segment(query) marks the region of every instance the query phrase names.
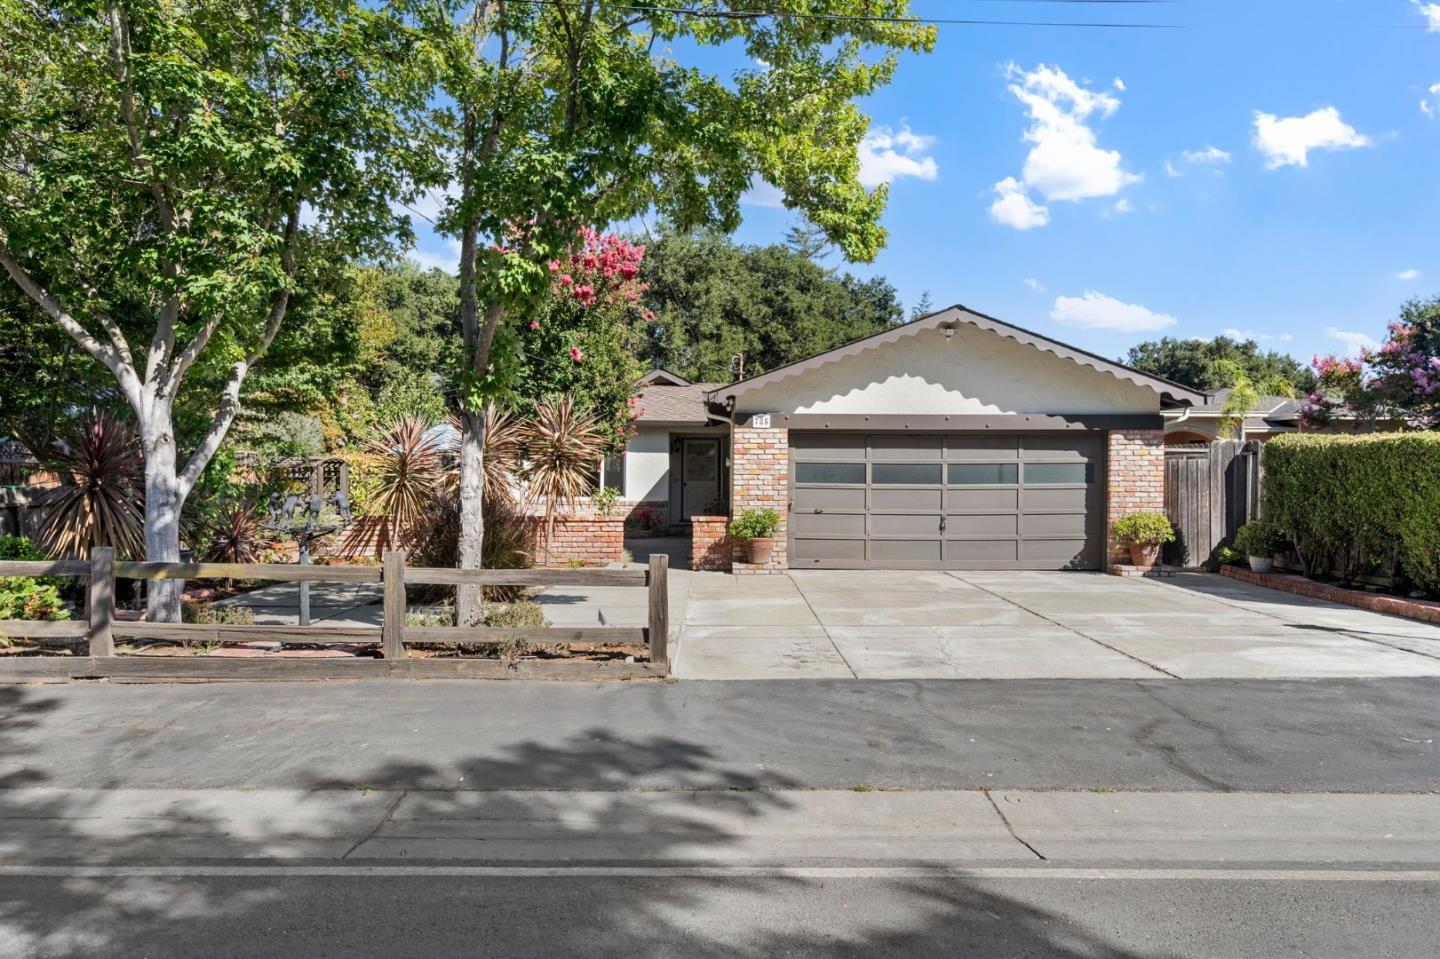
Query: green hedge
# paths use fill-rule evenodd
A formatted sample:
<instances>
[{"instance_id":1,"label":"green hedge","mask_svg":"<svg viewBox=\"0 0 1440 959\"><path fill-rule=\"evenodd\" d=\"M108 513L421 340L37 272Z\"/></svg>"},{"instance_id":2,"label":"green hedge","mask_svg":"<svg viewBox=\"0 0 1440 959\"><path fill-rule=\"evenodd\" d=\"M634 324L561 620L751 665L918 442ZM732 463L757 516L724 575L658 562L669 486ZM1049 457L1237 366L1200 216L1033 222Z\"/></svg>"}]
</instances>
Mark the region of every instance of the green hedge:
<instances>
[{"instance_id":1,"label":"green hedge","mask_svg":"<svg viewBox=\"0 0 1440 959\"><path fill-rule=\"evenodd\" d=\"M1440 433L1422 433L1347 435L1295 434L1280 436L1265 443L1263 451L1262 516L1289 536L1308 573L1332 569L1347 578L1356 575L1367 560L1385 565L1392 562L1416 585L1430 592L1440 592Z\"/></svg>"}]
</instances>

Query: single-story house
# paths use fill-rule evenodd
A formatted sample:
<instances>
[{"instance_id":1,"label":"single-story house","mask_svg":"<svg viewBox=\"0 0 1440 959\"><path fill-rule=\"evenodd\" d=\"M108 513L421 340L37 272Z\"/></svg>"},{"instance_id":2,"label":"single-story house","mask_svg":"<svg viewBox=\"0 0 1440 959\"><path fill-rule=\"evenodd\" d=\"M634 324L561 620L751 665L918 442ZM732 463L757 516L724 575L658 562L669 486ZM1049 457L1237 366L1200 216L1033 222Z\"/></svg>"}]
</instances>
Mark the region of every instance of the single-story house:
<instances>
[{"instance_id":1,"label":"single-story house","mask_svg":"<svg viewBox=\"0 0 1440 959\"><path fill-rule=\"evenodd\" d=\"M1164 411L1205 403L1206 395L957 305L803 360L730 384L692 383L659 369L638 386L636 432L623 459L623 490L633 507L664 511L673 531L691 528L698 555L735 572L762 572L792 568L1007 569L1103 569L1129 561L1108 535L1109 523L1129 511L1163 511ZM772 507L784 517L772 560L762 568L741 562L730 548L711 549L727 518L752 507Z\"/></svg>"},{"instance_id":2,"label":"single-story house","mask_svg":"<svg viewBox=\"0 0 1440 959\"><path fill-rule=\"evenodd\" d=\"M1164 433L1166 445L1209 444L1220 438L1220 426L1230 393L1228 388L1213 392L1205 403L1187 407L1162 410L1165 423ZM1261 397L1245 415L1243 423L1244 439L1264 442L1274 436L1301 431L1300 413L1305 401L1297 398L1270 395ZM1404 428L1399 421L1384 420L1371 424L1362 421L1347 407L1331 413L1331 421L1318 429L1319 433L1358 432L1372 429L1385 431Z\"/></svg>"}]
</instances>

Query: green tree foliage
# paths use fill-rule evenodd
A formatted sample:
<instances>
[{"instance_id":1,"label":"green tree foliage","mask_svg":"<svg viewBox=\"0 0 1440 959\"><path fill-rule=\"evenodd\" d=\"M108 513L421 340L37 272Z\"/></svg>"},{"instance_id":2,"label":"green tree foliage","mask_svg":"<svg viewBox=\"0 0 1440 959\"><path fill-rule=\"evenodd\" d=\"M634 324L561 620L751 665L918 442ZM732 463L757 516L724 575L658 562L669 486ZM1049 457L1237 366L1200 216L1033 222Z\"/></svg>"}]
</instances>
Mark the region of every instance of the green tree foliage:
<instances>
[{"instance_id":1,"label":"green tree foliage","mask_svg":"<svg viewBox=\"0 0 1440 959\"><path fill-rule=\"evenodd\" d=\"M1390 324L1385 342L1375 350L1362 350L1359 358L1317 357L1314 363L1320 383L1301 411L1307 425L1324 426L1342 409L1370 427L1381 421L1413 429L1434 429L1440 425L1440 296L1426 300L1412 299L1402 306L1399 318Z\"/></svg>"},{"instance_id":2,"label":"green tree foliage","mask_svg":"<svg viewBox=\"0 0 1440 959\"><path fill-rule=\"evenodd\" d=\"M460 317L468 364L459 388L462 405L460 557L462 566L474 567L481 559L483 409L511 373L493 354L507 312L532 320L549 286L545 265L564 254L582 224L600 229L650 210L682 229L710 225L733 231L740 221L740 197L758 175L778 187L787 206L801 212L851 259L872 260L884 240L885 185L868 191L859 181L858 147L869 124L854 102L890 81L902 51L928 51L935 42L935 27L907 18L908 0L835 0L797 5L781 0L778 17L722 6L700 16L667 8L554 0L523 3L415 2L410 12L429 30L444 65L441 132L447 136L434 154L449 166L435 177L456 187L439 223L460 241ZM479 597L463 589L456 605L460 623L474 622ZM714 70L721 46L743 67L720 74Z\"/></svg>"},{"instance_id":3,"label":"green tree foliage","mask_svg":"<svg viewBox=\"0 0 1440 959\"><path fill-rule=\"evenodd\" d=\"M193 2L158 0L52 5L0 0L0 262L8 277L88 354L112 374L118 393L132 409L145 452L145 552L152 561L178 559L180 511L235 420L246 378L280 331L306 250L305 233L323 236L334 249L372 253L406 223L392 214L392 202L405 194L402 170L414 141L408 123L426 103L413 83L418 53L407 32L378 12L351 0L306 0L297 4ZM150 589L151 617L170 622L179 619L178 583L166 581ZM206 412L205 426L190 442L177 427L176 410L185 407ZM206 395L186 401L181 392L203 387Z\"/></svg>"},{"instance_id":4,"label":"green tree foliage","mask_svg":"<svg viewBox=\"0 0 1440 959\"><path fill-rule=\"evenodd\" d=\"M1382 572L1389 572L1392 559L1402 575L1431 594L1440 593L1440 433L1347 435L1325 434L1286 434L1266 442L1263 449L1262 515L1290 538L1308 574L1322 574L1334 569L1346 580L1363 571L1366 563L1378 565Z\"/></svg>"},{"instance_id":5,"label":"green tree foliage","mask_svg":"<svg viewBox=\"0 0 1440 959\"><path fill-rule=\"evenodd\" d=\"M1283 378L1291 383L1296 393L1308 393L1315 388L1314 372L1289 355L1273 351L1263 351L1254 340L1236 340L1222 335L1209 340L1195 340L1165 337L1157 341L1147 341L1130 348L1124 362L1135 368L1202 391L1214 391L1231 386L1237 369L1252 383L1261 383Z\"/></svg>"},{"instance_id":6,"label":"green tree foliage","mask_svg":"<svg viewBox=\"0 0 1440 959\"><path fill-rule=\"evenodd\" d=\"M695 381L729 381L732 356L743 352L747 377L881 331L905 318L894 288L881 278L865 280L823 269L801 253L783 246L739 246L716 234L669 235L648 247L641 275L648 287L644 300L654 316L649 326L645 357L648 365L659 365Z\"/></svg>"}]
</instances>

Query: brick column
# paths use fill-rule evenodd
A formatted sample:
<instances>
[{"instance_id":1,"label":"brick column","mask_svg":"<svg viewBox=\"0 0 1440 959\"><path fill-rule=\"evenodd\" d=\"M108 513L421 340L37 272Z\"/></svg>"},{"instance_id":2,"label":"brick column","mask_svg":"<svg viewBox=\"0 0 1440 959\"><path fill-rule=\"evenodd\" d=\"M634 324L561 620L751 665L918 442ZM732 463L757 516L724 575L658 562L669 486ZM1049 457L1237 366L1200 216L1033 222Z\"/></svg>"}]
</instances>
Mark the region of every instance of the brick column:
<instances>
[{"instance_id":1,"label":"brick column","mask_svg":"<svg viewBox=\"0 0 1440 959\"><path fill-rule=\"evenodd\" d=\"M691 570L702 570L730 572L734 551L727 530L729 516L692 516Z\"/></svg>"},{"instance_id":2,"label":"brick column","mask_svg":"<svg viewBox=\"0 0 1440 959\"><path fill-rule=\"evenodd\" d=\"M1106 534L1106 569L1130 563L1128 549L1110 535L1110 525L1123 516L1138 512L1164 512L1164 477L1165 463L1163 430L1116 430L1108 432Z\"/></svg>"},{"instance_id":3,"label":"brick column","mask_svg":"<svg viewBox=\"0 0 1440 959\"><path fill-rule=\"evenodd\" d=\"M748 508L772 507L780 514L781 520L771 561L763 566L741 562L743 547L737 543L732 573L759 573L782 572L788 568L787 550L788 464L788 430L783 428L756 429L747 425L737 425L732 434L731 513L737 517Z\"/></svg>"}]
</instances>

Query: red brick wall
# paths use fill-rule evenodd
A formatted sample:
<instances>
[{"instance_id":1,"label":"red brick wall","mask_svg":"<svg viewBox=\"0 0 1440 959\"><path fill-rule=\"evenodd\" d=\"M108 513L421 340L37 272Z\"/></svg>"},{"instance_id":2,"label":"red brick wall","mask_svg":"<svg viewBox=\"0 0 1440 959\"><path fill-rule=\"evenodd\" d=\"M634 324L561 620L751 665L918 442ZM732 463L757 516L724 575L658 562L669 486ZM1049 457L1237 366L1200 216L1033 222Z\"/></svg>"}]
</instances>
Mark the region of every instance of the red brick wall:
<instances>
[{"instance_id":1,"label":"red brick wall","mask_svg":"<svg viewBox=\"0 0 1440 959\"><path fill-rule=\"evenodd\" d=\"M1225 565L1219 569L1222 574L1241 581L1315 599L1326 600L1376 612L1440 625L1440 602L1422 600L1382 594L1374 594L1309 580L1302 576L1279 573L1257 573L1247 568Z\"/></svg>"},{"instance_id":2,"label":"red brick wall","mask_svg":"<svg viewBox=\"0 0 1440 959\"><path fill-rule=\"evenodd\" d=\"M729 518L725 516L694 516L692 522L691 570L730 571L733 557L733 547L727 531Z\"/></svg>"},{"instance_id":3,"label":"red brick wall","mask_svg":"<svg viewBox=\"0 0 1440 959\"><path fill-rule=\"evenodd\" d=\"M552 564L578 561L592 566L621 561L624 547L624 514L617 513L611 516L585 515L562 515L555 517L553 529L547 539L544 534L546 526L543 517L534 517L537 544L536 561L543 564Z\"/></svg>"},{"instance_id":4,"label":"red brick wall","mask_svg":"<svg viewBox=\"0 0 1440 959\"><path fill-rule=\"evenodd\" d=\"M732 515L738 516L748 508L773 507L781 516L781 527L777 533L771 561L763 565L754 565L737 560L731 565L734 573L766 573L783 571L787 568L786 523L788 500L788 430L783 428L757 428L737 425L732 435L731 504Z\"/></svg>"},{"instance_id":5,"label":"red brick wall","mask_svg":"<svg viewBox=\"0 0 1440 959\"><path fill-rule=\"evenodd\" d=\"M1164 512L1164 453L1163 430L1115 430L1108 433L1106 531L1107 567L1130 564L1128 549L1109 534L1110 526L1121 517L1135 512Z\"/></svg>"}]
</instances>

